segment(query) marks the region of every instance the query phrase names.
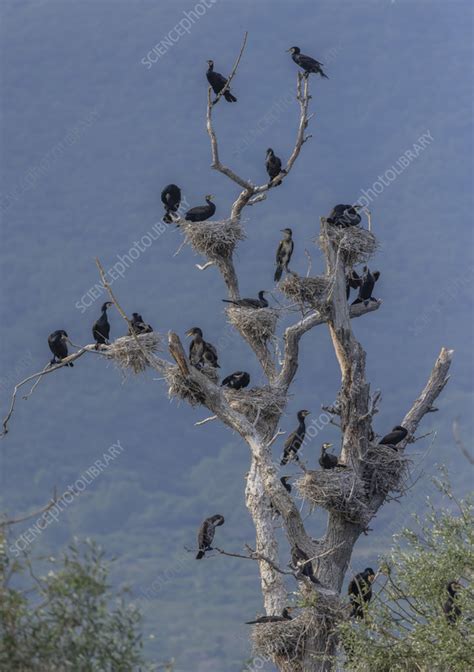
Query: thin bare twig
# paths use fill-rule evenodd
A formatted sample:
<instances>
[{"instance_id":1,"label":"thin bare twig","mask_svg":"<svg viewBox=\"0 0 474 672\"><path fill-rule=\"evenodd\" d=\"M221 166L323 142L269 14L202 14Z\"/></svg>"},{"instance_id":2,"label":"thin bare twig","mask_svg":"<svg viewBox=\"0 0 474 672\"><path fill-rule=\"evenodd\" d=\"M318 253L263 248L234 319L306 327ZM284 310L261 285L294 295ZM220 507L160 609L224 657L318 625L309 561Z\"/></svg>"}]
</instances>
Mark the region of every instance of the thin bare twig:
<instances>
[{"instance_id":1,"label":"thin bare twig","mask_svg":"<svg viewBox=\"0 0 474 672\"><path fill-rule=\"evenodd\" d=\"M217 95L215 99L211 105L215 105L225 93L225 92L229 90L230 84L232 80L235 75L241 59L247 42L248 33L246 30L240 52L232 69L231 73L228 78L225 85Z\"/></svg>"}]
</instances>

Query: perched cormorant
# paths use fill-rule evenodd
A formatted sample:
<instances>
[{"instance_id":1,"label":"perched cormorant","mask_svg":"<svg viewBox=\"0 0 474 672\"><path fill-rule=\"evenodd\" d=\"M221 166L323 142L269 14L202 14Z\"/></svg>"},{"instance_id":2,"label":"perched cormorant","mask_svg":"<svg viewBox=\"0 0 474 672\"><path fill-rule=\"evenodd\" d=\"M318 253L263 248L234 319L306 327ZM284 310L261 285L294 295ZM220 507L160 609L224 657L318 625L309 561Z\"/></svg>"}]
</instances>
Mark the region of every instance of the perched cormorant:
<instances>
[{"instance_id":1,"label":"perched cormorant","mask_svg":"<svg viewBox=\"0 0 474 672\"><path fill-rule=\"evenodd\" d=\"M358 297L353 301L351 305L362 303L367 306L370 301L377 301L372 295L373 290L376 282L380 276L380 272L378 271L371 272L368 266L363 266L363 274L360 278L359 291Z\"/></svg>"},{"instance_id":2,"label":"perched cormorant","mask_svg":"<svg viewBox=\"0 0 474 672\"><path fill-rule=\"evenodd\" d=\"M214 63L211 59L207 61L208 67L206 74L207 79L215 94L218 95L225 86L228 80L222 75L214 71ZM237 98L227 89L224 94L223 94L227 102L237 102Z\"/></svg>"},{"instance_id":3,"label":"perched cormorant","mask_svg":"<svg viewBox=\"0 0 474 672\"><path fill-rule=\"evenodd\" d=\"M151 325L145 323L141 315L135 312L132 315L131 324L131 328L136 335L140 334L149 333L153 332Z\"/></svg>"},{"instance_id":4,"label":"perched cormorant","mask_svg":"<svg viewBox=\"0 0 474 672\"><path fill-rule=\"evenodd\" d=\"M221 386L226 386L230 388L235 390L239 390L248 386L250 382L250 375L246 372L238 371L233 373L228 376L222 381Z\"/></svg>"},{"instance_id":5,"label":"perched cormorant","mask_svg":"<svg viewBox=\"0 0 474 672\"><path fill-rule=\"evenodd\" d=\"M320 581L315 577L313 568L312 563L306 553L300 548L296 545L293 545L291 551L292 563L295 568L300 570L302 574L311 580L314 584L320 584Z\"/></svg>"},{"instance_id":6,"label":"perched cormorant","mask_svg":"<svg viewBox=\"0 0 474 672\"><path fill-rule=\"evenodd\" d=\"M163 204L165 208L165 214L163 218L164 222L173 222L169 212L176 213L179 207L181 200L181 190L177 185L173 184L169 184L162 190L161 195L161 199Z\"/></svg>"},{"instance_id":7,"label":"perched cormorant","mask_svg":"<svg viewBox=\"0 0 474 672\"><path fill-rule=\"evenodd\" d=\"M350 294L350 289L357 289L360 285L361 281L360 277L355 270L351 269L351 270L346 276L346 297L348 301Z\"/></svg>"},{"instance_id":8,"label":"perched cormorant","mask_svg":"<svg viewBox=\"0 0 474 672\"><path fill-rule=\"evenodd\" d=\"M290 476L284 476L280 478L280 481L288 493L291 493L292 489L291 483L290 485L288 482L288 480L292 477Z\"/></svg>"},{"instance_id":9,"label":"perched cormorant","mask_svg":"<svg viewBox=\"0 0 474 672\"><path fill-rule=\"evenodd\" d=\"M296 430L289 435L284 445L283 455L280 463L282 466L287 464L292 458L298 459L297 452L300 448L304 440L306 431L305 418L311 413L308 411L303 409L297 413L297 417L299 424Z\"/></svg>"},{"instance_id":10,"label":"perched cormorant","mask_svg":"<svg viewBox=\"0 0 474 672\"><path fill-rule=\"evenodd\" d=\"M98 319L94 324L92 328L92 335L96 342L96 350L100 344L107 344L109 339L110 329L110 325L108 321L107 313L107 309L113 305L113 303L108 301L103 304L101 308L101 315Z\"/></svg>"},{"instance_id":11,"label":"perched cormorant","mask_svg":"<svg viewBox=\"0 0 474 672\"><path fill-rule=\"evenodd\" d=\"M319 459L319 463L322 468L326 470L331 469L338 467L347 468L346 465L339 463L337 456L331 454L326 452L333 445L330 443L323 443L321 447L321 454Z\"/></svg>"},{"instance_id":12,"label":"perched cormorant","mask_svg":"<svg viewBox=\"0 0 474 672\"><path fill-rule=\"evenodd\" d=\"M277 264L274 276L274 281L278 282L281 278L284 269L288 273L288 268L294 248L294 243L292 239L292 229L286 228L281 231L286 235L280 242L276 254L276 264Z\"/></svg>"},{"instance_id":13,"label":"perched cormorant","mask_svg":"<svg viewBox=\"0 0 474 672\"><path fill-rule=\"evenodd\" d=\"M326 220L329 224L346 228L350 226L358 226L362 220L358 211L363 207L357 204L353 205L347 204L337 204L332 210L329 216Z\"/></svg>"},{"instance_id":14,"label":"perched cormorant","mask_svg":"<svg viewBox=\"0 0 474 672\"><path fill-rule=\"evenodd\" d=\"M264 293L268 293L264 290L260 290L258 294L258 299L249 298L245 298L236 300L221 300L224 302L230 303L236 306L243 308L251 308L255 309L264 308L268 307L269 303L264 297Z\"/></svg>"},{"instance_id":15,"label":"perched cormorant","mask_svg":"<svg viewBox=\"0 0 474 672\"><path fill-rule=\"evenodd\" d=\"M213 345L207 342L203 338L203 333L201 329L197 327L194 327L187 332L186 336L192 336L194 337L190 344L189 351L189 359L191 364L197 368L201 368L203 365L208 364L216 368L220 368L218 362L218 357L216 349Z\"/></svg>"},{"instance_id":16,"label":"perched cormorant","mask_svg":"<svg viewBox=\"0 0 474 672\"><path fill-rule=\"evenodd\" d=\"M59 363L68 356L68 350L67 345L68 335L65 330L58 330L51 333L48 337L48 344L50 349L54 356L50 363L52 365ZM73 362L71 362L66 365L72 367L73 367Z\"/></svg>"},{"instance_id":17,"label":"perched cormorant","mask_svg":"<svg viewBox=\"0 0 474 672\"><path fill-rule=\"evenodd\" d=\"M458 591L463 587L456 581L450 581L446 586L449 596L444 605L443 608L448 624L454 625L462 613L460 607L456 603L456 598Z\"/></svg>"},{"instance_id":18,"label":"perched cormorant","mask_svg":"<svg viewBox=\"0 0 474 672\"><path fill-rule=\"evenodd\" d=\"M278 622L289 620L293 620L292 619L289 613L294 608L290 607L287 607L282 610L281 616L277 615L262 616L252 621L246 622L246 624L260 624Z\"/></svg>"},{"instance_id":19,"label":"perched cormorant","mask_svg":"<svg viewBox=\"0 0 474 672\"><path fill-rule=\"evenodd\" d=\"M295 46L287 50L287 51L291 53L292 59L296 64L304 70L306 75L313 73L318 74L323 78L328 78L326 74L323 71L321 67L323 64L309 56L300 53L300 48Z\"/></svg>"},{"instance_id":20,"label":"perched cormorant","mask_svg":"<svg viewBox=\"0 0 474 672\"><path fill-rule=\"evenodd\" d=\"M273 180L282 173L286 174L286 170L282 170L282 164L281 159L274 154L273 149L269 148L267 150L265 163L267 172L270 178L269 186ZM277 186L281 184L281 180L280 180L273 185Z\"/></svg>"},{"instance_id":21,"label":"perched cormorant","mask_svg":"<svg viewBox=\"0 0 474 672\"><path fill-rule=\"evenodd\" d=\"M223 515L217 514L204 520L199 529L198 534L198 546L199 550L196 556L196 559L202 559L204 556L206 551L212 550L211 545L213 541L215 533L215 528L224 524L225 521Z\"/></svg>"},{"instance_id":22,"label":"perched cormorant","mask_svg":"<svg viewBox=\"0 0 474 672\"><path fill-rule=\"evenodd\" d=\"M375 578L375 573L373 569L369 567L362 572L355 575L349 584L348 589L349 598L352 605L351 617L362 618L364 617L364 608L363 603L368 604L372 597L372 590L371 585Z\"/></svg>"},{"instance_id":23,"label":"perched cormorant","mask_svg":"<svg viewBox=\"0 0 474 672\"><path fill-rule=\"evenodd\" d=\"M383 445L387 445L393 447L405 439L408 434L408 432L404 427L400 426L395 426L392 431L383 437L378 443Z\"/></svg>"},{"instance_id":24,"label":"perched cormorant","mask_svg":"<svg viewBox=\"0 0 474 672\"><path fill-rule=\"evenodd\" d=\"M206 195L205 198L207 205L201 206L197 206L187 211L184 217L185 220L193 222L199 222L204 221L208 219L213 216L216 210L216 205L212 202L213 196L211 195Z\"/></svg>"}]
</instances>

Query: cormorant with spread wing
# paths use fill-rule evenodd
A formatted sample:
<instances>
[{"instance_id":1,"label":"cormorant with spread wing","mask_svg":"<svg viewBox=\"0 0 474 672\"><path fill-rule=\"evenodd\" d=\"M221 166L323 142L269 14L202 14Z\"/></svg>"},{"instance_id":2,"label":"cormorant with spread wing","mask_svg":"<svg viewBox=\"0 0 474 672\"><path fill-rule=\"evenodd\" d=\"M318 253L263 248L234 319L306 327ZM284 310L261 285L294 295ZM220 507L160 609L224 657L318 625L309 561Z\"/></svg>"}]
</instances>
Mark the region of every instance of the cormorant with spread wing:
<instances>
[{"instance_id":1,"label":"cormorant with spread wing","mask_svg":"<svg viewBox=\"0 0 474 672\"><path fill-rule=\"evenodd\" d=\"M65 330L57 330L48 335L48 344L50 349L54 356L50 363L52 365L59 363L68 356L68 346L67 348L68 335ZM67 366L73 367L73 362L69 362Z\"/></svg>"},{"instance_id":2,"label":"cormorant with spread wing","mask_svg":"<svg viewBox=\"0 0 474 672\"><path fill-rule=\"evenodd\" d=\"M282 173L286 174L286 170L282 170L282 163L280 158L275 155L273 149L269 148L267 150L265 163L267 172L270 178L269 186L274 179ZM281 184L281 180L275 182L273 186L277 186Z\"/></svg>"},{"instance_id":3,"label":"cormorant with spread wing","mask_svg":"<svg viewBox=\"0 0 474 672\"><path fill-rule=\"evenodd\" d=\"M184 217L186 221L196 222L200 222L204 221L208 219L214 215L216 210L216 205L212 202L213 196L211 195L206 195L205 198L207 205L199 206L194 207L187 211Z\"/></svg>"},{"instance_id":4,"label":"cormorant with spread wing","mask_svg":"<svg viewBox=\"0 0 474 672\"><path fill-rule=\"evenodd\" d=\"M229 303L242 308L251 308L255 309L264 308L268 307L269 303L263 296L267 293L264 289L258 292L258 299L248 298L239 299L235 300L229 300L225 299L221 301Z\"/></svg>"},{"instance_id":5,"label":"cormorant with spread wing","mask_svg":"<svg viewBox=\"0 0 474 672\"><path fill-rule=\"evenodd\" d=\"M353 301L351 305L362 303L366 306L368 305L370 301L376 301L372 294L376 281L380 278L380 272L378 271L371 272L368 266L363 266L363 274L360 279L359 290L358 297Z\"/></svg>"},{"instance_id":6,"label":"cormorant with spread wing","mask_svg":"<svg viewBox=\"0 0 474 672\"><path fill-rule=\"evenodd\" d=\"M323 443L321 447L321 454L319 459L319 463L322 468L326 470L333 469L337 467L347 468L347 466L343 464L339 463L337 456L331 454L326 451L333 445L330 443Z\"/></svg>"},{"instance_id":7,"label":"cormorant with spread wing","mask_svg":"<svg viewBox=\"0 0 474 672\"><path fill-rule=\"evenodd\" d=\"M274 281L278 282L281 278L284 269L288 273L288 268L294 248L294 243L292 239L292 228L286 228L281 231L286 235L280 242L276 254L276 263L277 265L274 276Z\"/></svg>"},{"instance_id":8,"label":"cormorant with spread wing","mask_svg":"<svg viewBox=\"0 0 474 672\"><path fill-rule=\"evenodd\" d=\"M364 604L368 604L372 597L372 589L371 585L375 578L375 573L373 569L369 567L362 572L355 575L349 584L348 589L349 598L352 605L351 617L362 618L364 617Z\"/></svg>"},{"instance_id":9,"label":"cormorant with spread wing","mask_svg":"<svg viewBox=\"0 0 474 672\"><path fill-rule=\"evenodd\" d=\"M387 445L391 447L394 447L403 440L405 439L408 434L408 430L401 426L395 426L392 431L383 437L378 443L383 445Z\"/></svg>"},{"instance_id":10,"label":"cormorant with spread wing","mask_svg":"<svg viewBox=\"0 0 474 672\"><path fill-rule=\"evenodd\" d=\"M215 528L224 524L225 521L223 515L217 514L204 520L198 532L198 546L199 550L196 556L196 559L202 559L207 551L212 550L211 544L212 544L215 534Z\"/></svg>"},{"instance_id":11,"label":"cormorant with spread wing","mask_svg":"<svg viewBox=\"0 0 474 672\"><path fill-rule=\"evenodd\" d=\"M299 47L294 46L287 50L287 52L291 53L292 59L295 63L305 71L305 75L308 75L312 73L319 74L323 78L328 78L328 76L323 72L322 67L323 64L313 58L303 54L301 54Z\"/></svg>"},{"instance_id":12,"label":"cormorant with spread wing","mask_svg":"<svg viewBox=\"0 0 474 672\"><path fill-rule=\"evenodd\" d=\"M135 312L132 315L131 324L131 328L135 334L139 334L150 333L154 331L151 325L145 323L141 315Z\"/></svg>"},{"instance_id":13,"label":"cormorant with spread wing","mask_svg":"<svg viewBox=\"0 0 474 672\"><path fill-rule=\"evenodd\" d=\"M315 577L313 568L312 563L309 558L307 554L300 548L296 544L292 546L291 553L292 563L296 570L300 570L302 575L303 575L310 579L314 584L320 584L320 581Z\"/></svg>"},{"instance_id":14,"label":"cormorant with spread wing","mask_svg":"<svg viewBox=\"0 0 474 672\"><path fill-rule=\"evenodd\" d=\"M448 624L454 625L462 613L460 608L458 604L456 604L456 598L458 591L462 589L462 586L456 581L450 581L447 585L447 590L449 594L448 598L443 606L443 610L445 614Z\"/></svg>"},{"instance_id":15,"label":"cormorant with spread wing","mask_svg":"<svg viewBox=\"0 0 474 672\"><path fill-rule=\"evenodd\" d=\"M203 365L208 364L216 368L220 368L218 362L218 357L216 349L214 346L203 339L203 333L201 329L195 326L186 333L188 337L192 336L194 337L190 344L189 351L189 360L191 364L197 368L201 368Z\"/></svg>"},{"instance_id":16,"label":"cormorant with spread wing","mask_svg":"<svg viewBox=\"0 0 474 672\"><path fill-rule=\"evenodd\" d=\"M357 204L353 205L347 204L337 204L332 210L329 216L326 220L329 224L346 228L350 226L358 226L361 222L361 216L358 211L363 207Z\"/></svg>"},{"instance_id":17,"label":"cormorant with spread wing","mask_svg":"<svg viewBox=\"0 0 474 672\"><path fill-rule=\"evenodd\" d=\"M110 330L110 326L107 315L107 309L113 305L109 300L102 305L101 310L101 315L98 319L94 324L92 328L92 335L96 342L96 349L98 349L99 344L107 344L109 339Z\"/></svg>"},{"instance_id":18,"label":"cormorant with spread wing","mask_svg":"<svg viewBox=\"0 0 474 672\"><path fill-rule=\"evenodd\" d=\"M294 609L291 607L285 607L282 611L281 616L277 615L262 616L252 621L246 622L246 624L260 624L278 622L289 620L293 620L289 612Z\"/></svg>"},{"instance_id":19,"label":"cormorant with spread wing","mask_svg":"<svg viewBox=\"0 0 474 672\"><path fill-rule=\"evenodd\" d=\"M238 371L233 373L228 376L222 381L221 386L226 386L230 388L235 390L239 390L244 388L248 386L250 382L250 375L246 372Z\"/></svg>"},{"instance_id":20,"label":"cormorant with spread wing","mask_svg":"<svg viewBox=\"0 0 474 672\"><path fill-rule=\"evenodd\" d=\"M161 195L161 199L163 204L165 208L165 214L162 220L168 223L173 221L170 215L171 212L175 214L178 210L181 200L181 190L177 185L173 184L169 184L162 190Z\"/></svg>"},{"instance_id":21,"label":"cormorant with spread wing","mask_svg":"<svg viewBox=\"0 0 474 672\"><path fill-rule=\"evenodd\" d=\"M284 445L283 455L280 463L282 466L287 464L292 458L298 459L297 454L304 440L306 431L305 419L310 413L309 411L302 409L297 414L297 418L299 422L297 429L290 434Z\"/></svg>"},{"instance_id":22,"label":"cormorant with spread wing","mask_svg":"<svg viewBox=\"0 0 474 672\"><path fill-rule=\"evenodd\" d=\"M228 80L221 74L214 71L214 63L211 59L207 61L208 67L206 74L207 79L215 94L218 95L225 86ZM237 102L237 98L227 89L223 94L227 102Z\"/></svg>"}]
</instances>

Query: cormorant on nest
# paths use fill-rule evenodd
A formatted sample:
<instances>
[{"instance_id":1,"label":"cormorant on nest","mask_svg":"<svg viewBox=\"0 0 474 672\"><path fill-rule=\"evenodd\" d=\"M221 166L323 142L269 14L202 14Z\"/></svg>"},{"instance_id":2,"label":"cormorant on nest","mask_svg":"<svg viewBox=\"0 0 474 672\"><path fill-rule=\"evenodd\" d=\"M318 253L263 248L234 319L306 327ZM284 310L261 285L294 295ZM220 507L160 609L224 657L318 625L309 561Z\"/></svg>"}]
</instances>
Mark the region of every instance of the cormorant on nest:
<instances>
[{"instance_id":1,"label":"cormorant on nest","mask_svg":"<svg viewBox=\"0 0 474 672\"><path fill-rule=\"evenodd\" d=\"M450 581L446 586L449 596L444 605L443 608L448 624L454 625L462 613L460 607L456 603L456 598L458 591L462 589L462 586L456 581Z\"/></svg>"},{"instance_id":2,"label":"cormorant on nest","mask_svg":"<svg viewBox=\"0 0 474 672\"><path fill-rule=\"evenodd\" d=\"M310 579L314 583L320 585L320 581L315 577L313 568L312 563L306 553L300 548L296 545L293 545L291 551L292 563L295 568L301 571L301 574L305 576Z\"/></svg>"},{"instance_id":3,"label":"cormorant on nest","mask_svg":"<svg viewBox=\"0 0 474 672\"><path fill-rule=\"evenodd\" d=\"M242 308L251 308L255 309L268 307L269 303L263 296L267 293L264 289L258 292L258 299L248 298L239 299L235 300L229 300L225 299L221 301L229 303Z\"/></svg>"},{"instance_id":4,"label":"cormorant on nest","mask_svg":"<svg viewBox=\"0 0 474 672\"><path fill-rule=\"evenodd\" d=\"M68 356L68 346L67 348L68 335L65 330L57 330L48 335L48 344L50 349L54 356L50 363L52 365L59 363ZM67 366L73 367L73 362L69 362Z\"/></svg>"},{"instance_id":5,"label":"cormorant on nest","mask_svg":"<svg viewBox=\"0 0 474 672\"><path fill-rule=\"evenodd\" d=\"M395 426L392 431L383 437L378 443L382 445L387 445L395 449L395 446L403 440L405 439L408 434L408 430L401 426Z\"/></svg>"},{"instance_id":6,"label":"cormorant on nest","mask_svg":"<svg viewBox=\"0 0 474 672\"><path fill-rule=\"evenodd\" d=\"M185 221L195 222L199 222L204 221L208 219L213 216L216 210L216 205L212 202L213 196L211 195L206 195L205 198L207 205L201 206L197 206L187 211L184 217Z\"/></svg>"},{"instance_id":7,"label":"cormorant on nest","mask_svg":"<svg viewBox=\"0 0 474 672\"><path fill-rule=\"evenodd\" d=\"M221 386L226 386L230 388L235 390L239 390L244 388L248 386L250 382L250 375L246 372L238 371L233 373L228 376L222 381Z\"/></svg>"},{"instance_id":8,"label":"cormorant on nest","mask_svg":"<svg viewBox=\"0 0 474 672\"><path fill-rule=\"evenodd\" d=\"M350 226L356 226L360 224L362 220L358 211L363 207L357 204L353 205L347 204L337 204L332 210L329 216L326 220L329 224L346 228Z\"/></svg>"},{"instance_id":9,"label":"cormorant on nest","mask_svg":"<svg viewBox=\"0 0 474 672\"><path fill-rule=\"evenodd\" d=\"M280 463L282 466L287 464L292 458L298 459L297 454L304 440L306 431L305 419L310 413L309 411L302 409L297 414L299 424L296 430L289 435L284 445L283 455Z\"/></svg>"},{"instance_id":10,"label":"cormorant on nest","mask_svg":"<svg viewBox=\"0 0 474 672\"><path fill-rule=\"evenodd\" d=\"M131 329L136 335L140 334L149 333L153 332L151 325L145 323L141 315L135 312L132 314L131 325Z\"/></svg>"},{"instance_id":11,"label":"cormorant on nest","mask_svg":"<svg viewBox=\"0 0 474 672\"><path fill-rule=\"evenodd\" d=\"M328 443L323 443L321 447L321 454L319 459L319 463L322 468L326 470L333 469L337 467L347 468L348 467L344 464L339 463L337 456L331 454L326 452L334 444Z\"/></svg>"},{"instance_id":12,"label":"cormorant on nest","mask_svg":"<svg viewBox=\"0 0 474 672\"><path fill-rule=\"evenodd\" d=\"M359 279L359 291L358 296L352 303L352 305L363 303L366 307L370 301L376 301L372 294L376 281L380 278L380 272L378 271L371 272L368 266L363 266L363 275Z\"/></svg>"},{"instance_id":13,"label":"cormorant on nest","mask_svg":"<svg viewBox=\"0 0 474 672\"><path fill-rule=\"evenodd\" d=\"M292 228L286 228L281 230L286 236L280 241L276 255L276 264L277 264L274 276L274 281L278 282L281 278L284 269L288 273L288 268L294 248L294 243L292 239Z\"/></svg>"},{"instance_id":14,"label":"cormorant on nest","mask_svg":"<svg viewBox=\"0 0 474 672\"><path fill-rule=\"evenodd\" d=\"M267 150L265 163L267 172L270 178L269 186L273 180L282 173L286 175L286 171L282 169L282 163L280 158L275 155L273 149L269 148ZM281 180L277 181L279 182L275 182L274 186L278 186L281 184Z\"/></svg>"},{"instance_id":15,"label":"cormorant on nest","mask_svg":"<svg viewBox=\"0 0 474 672\"><path fill-rule=\"evenodd\" d=\"M312 73L319 74L323 78L328 78L328 76L323 72L322 67L323 64L313 58L306 55L300 53L300 48L295 46L287 50L287 52L291 53L292 59L296 64L304 70L306 76Z\"/></svg>"},{"instance_id":16,"label":"cormorant on nest","mask_svg":"<svg viewBox=\"0 0 474 672\"><path fill-rule=\"evenodd\" d=\"M246 622L246 624L263 624L268 623L279 622L289 620L293 620L289 612L294 609L291 607L285 607L282 611L281 616L277 615L262 616L252 621Z\"/></svg>"},{"instance_id":17,"label":"cormorant on nest","mask_svg":"<svg viewBox=\"0 0 474 672\"><path fill-rule=\"evenodd\" d=\"M176 213L179 207L181 200L181 190L177 185L173 184L169 184L162 190L161 195L161 200L165 208L165 214L162 220L168 223L173 221L169 213Z\"/></svg>"},{"instance_id":18,"label":"cormorant on nest","mask_svg":"<svg viewBox=\"0 0 474 672\"><path fill-rule=\"evenodd\" d=\"M225 86L228 80L221 74L214 71L214 63L211 59L207 61L208 67L206 74L207 79L215 94L218 95ZM237 102L237 98L227 89L224 94L223 94L227 102Z\"/></svg>"},{"instance_id":19,"label":"cormorant on nest","mask_svg":"<svg viewBox=\"0 0 474 672\"><path fill-rule=\"evenodd\" d=\"M372 589L371 585L375 578L375 573L373 569L369 567L362 572L355 575L349 584L348 589L349 598L352 605L351 617L362 618L364 617L364 608L363 604L368 604L372 597Z\"/></svg>"},{"instance_id":20,"label":"cormorant on nest","mask_svg":"<svg viewBox=\"0 0 474 672\"><path fill-rule=\"evenodd\" d=\"M213 345L207 342L203 338L203 333L201 329L197 327L195 327L186 332L186 336L192 336L194 337L190 344L189 351L189 360L191 364L197 368L201 368L203 365L208 364L216 368L220 368L218 361L218 357L216 349Z\"/></svg>"},{"instance_id":21,"label":"cormorant on nest","mask_svg":"<svg viewBox=\"0 0 474 672\"><path fill-rule=\"evenodd\" d=\"M96 349L98 349L99 344L107 344L109 340L110 326L107 315L107 309L113 305L109 300L102 305L101 310L101 315L98 319L94 324L92 328L92 335L96 342Z\"/></svg>"},{"instance_id":22,"label":"cormorant on nest","mask_svg":"<svg viewBox=\"0 0 474 672\"><path fill-rule=\"evenodd\" d=\"M212 549L211 545L213 541L215 533L215 528L224 524L225 521L223 515L217 514L204 520L198 532L198 545L199 551L196 556L196 559L202 559L207 551L211 551Z\"/></svg>"}]
</instances>

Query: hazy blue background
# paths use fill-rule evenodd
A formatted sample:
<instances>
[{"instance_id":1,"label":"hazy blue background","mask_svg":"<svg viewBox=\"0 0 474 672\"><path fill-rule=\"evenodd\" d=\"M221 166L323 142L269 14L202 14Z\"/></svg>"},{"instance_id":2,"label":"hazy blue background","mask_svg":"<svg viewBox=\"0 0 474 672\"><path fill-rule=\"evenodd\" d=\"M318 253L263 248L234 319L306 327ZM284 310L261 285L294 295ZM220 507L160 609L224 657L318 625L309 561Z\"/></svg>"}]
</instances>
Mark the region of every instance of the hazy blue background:
<instances>
[{"instance_id":1,"label":"hazy blue background","mask_svg":"<svg viewBox=\"0 0 474 672\"><path fill-rule=\"evenodd\" d=\"M159 194L165 183L178 182L192 205L201 204L205 193L215 193L218 216L226 216L237 190L227 179L211 170L209 144L205 129L206 59L213 58L218 72L229 73L246 29L249 43L232 87L239 103L220 103L214 114L223 160L253 182L265 181L264 154L269 145L285 160L295 142L298 108L287 96L295 89L296 67L285 50L295 44L324 63L330 80L312 77L312 135L290 177L268 200L246 212L248 239L238 248L237 263L245 296L272 285L274 252L284 225L293 227L296 247L292 269L306 272L305 247L311 249L314 273L322 270L321 254L313 244L320 218L337 202L352 202L428 130L435 140L372 204L373 226L382 246L372 265L383 272L375 295L385 300L381 310L353 323L355 332L368 352L368 373L373 389L383 389L383 404L375 426L381 434L398 422L420 390L442 345L456 349L451 381L439 401L439 412L426 418L419 433L436 430L437 438L429 437L409 449L428 476L437 462L448 464L457 493L466 492L472 473L452 441L451 422L459 415L466 444L472 433L472 117L470 64L472 60L471 2L452 2L219 0L149 70L140 62L195 5L194 1L39 0L35 2L2 1L1 65L2 317L2 415L6 412L12 382L43 366L50 356L46 339L51 330L65 328L75 343L87 343L103 297L82 315L75 305L96 281L95 255L108 267L161 219ZM34 552L57 551L74 535L97 537L116 558L116 583L128 583L145 611L147 647L157 659L175 655L179 672L237 672L249 654L244 622L261 610L257 569L252 563L219 557L197 564L182 546L193 546L199 520L218 511L227 517L219 532L219 544L237 552L254 537L242 494L248 462L248 449L218 424L193 427L206 411L168 402L165 386L152 375L122 381L120 372L91 356L45 379L28 402L20 399L9 436L0 443L2 510L17 514L43 504L55 485L60 493L119 439L124 452L34 545ZM227 328L220 299L225 295L220 277L213 269L201 274L193 265L199 261L188 248L174 256L182 238L170 227L113 286L126 311L139 311L157 330L182 332L197 324L219 348L222 373L247 368L256 384L263 382L251 352ZM295 410L333 402L340 376L325 327L305 336L300 367L283 425L292 430ZM388 504L357 547L353 568L376 563L391 536L414 509L421 509L430 483L425 476L402 504ZM76 137L27 188L25 178L79 124ZM334 428L325 430L305 452L314 465L320 441L338 438ZM324 530L325 516L318 510L307 525L314 536ZM263 133L255 129L269 110L280 109ZM140 592L159 579L165 581L150 601ZM111 312L112 335L125 331L120 316ZM94 109L95 121L84 123Z\"/></svg>"}]
</instances>

